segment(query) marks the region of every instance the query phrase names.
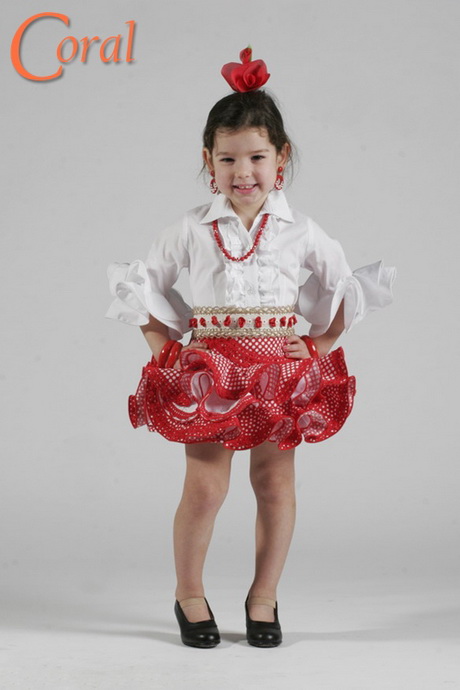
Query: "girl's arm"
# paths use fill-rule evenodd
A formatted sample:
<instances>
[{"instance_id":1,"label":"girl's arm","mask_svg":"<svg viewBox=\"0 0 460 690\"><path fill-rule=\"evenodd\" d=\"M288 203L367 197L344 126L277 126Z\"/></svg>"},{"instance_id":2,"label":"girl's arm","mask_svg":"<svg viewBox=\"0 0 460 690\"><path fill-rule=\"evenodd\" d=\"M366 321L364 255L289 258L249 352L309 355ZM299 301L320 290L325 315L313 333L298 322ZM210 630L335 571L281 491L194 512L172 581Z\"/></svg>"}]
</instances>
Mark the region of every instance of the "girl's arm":
<instances>
[{"instance_id":1,"label":"girl's arm","mask_svg":"<svg viewBox=\"0 0 460 690\"><path fill-rule=\"evenodd\" d=\"M168 327L151 315L150 315L148 324L140 326L142 332L156 360L158 360L161 350L165 343L170 339L168 335Z\"/></svg>"},{"instance_id":2,"label":"girl's arm","mask_svg":"<svg viewBox=\"0 0 460 690\"><path fill-rule=\"evenodd\" d=\"M344 317L344 301L342 300L337 312L328 329L325 333L313 339L318 350L319 356L324 356L331 350L334 344L345 328ZM310 356L308 349L304 341L298 335L293 335L288 338L285 348L286 357L304 359Z\"/></svg>"},{"instance_id":3,"label":"girl's arm","mask_svg":"<svg viewBox=\"0 0 460 690\"><path fill-rule=\"evenodd\" d=\"M345 329L344 314L344 300L342 300L337 312L328 329L325 333L314 338L314 341L318 349L319 355L323 356L331 350L334 344L344 330Z\"/></svg>"},{"instance_id":4,"label":"girl's arm","mask_svg":"<svg viewBox=\"0 0 460 690\"><path fill-rule=\"evenodd\" d=\"M149 317L149 323L140 327L156 361L158 361L161 351L166 342L170 340L168 332L168 327L151 315ZM207 344L197 341L191 340L190 343L182 348L184 350L191 348L196 349L207 349ZM180 368L179 359L174 366L176 368Z\"/></svg>"}]
</instances>

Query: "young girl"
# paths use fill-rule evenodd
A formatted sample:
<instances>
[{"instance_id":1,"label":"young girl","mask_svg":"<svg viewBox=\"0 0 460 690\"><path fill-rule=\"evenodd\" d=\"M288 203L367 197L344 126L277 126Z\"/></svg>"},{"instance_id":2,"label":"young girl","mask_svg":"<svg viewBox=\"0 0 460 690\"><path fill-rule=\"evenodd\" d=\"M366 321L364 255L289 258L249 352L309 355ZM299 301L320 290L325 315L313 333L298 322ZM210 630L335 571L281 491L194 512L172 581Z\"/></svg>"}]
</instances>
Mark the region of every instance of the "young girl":
<instances>
[{"instance_id":1,"label":"young girl","mask_svg":"<svg viewBox=\"0 0 460 690\"><path fill-rule=\"evenodd\" d=\"M257 501L255 574L245 603L247 641L257 647L274 647L282 642L276 591L290 545L295 520L294 451L302 440L313 444L336 434L350 414L355 390L355 379L348 375L342 348L331 350L338 336L362 319L368 311L390 304L394 268L384 268L381 262L351 272L339 243L329 238L313 220L290 208L282 190L284 171L291 161L291 147L280 113L272 98L260 88L269 79L264 61L252 61L249 47L240 54L242 62L225 65L221 72L235 92L219 101L210 111L204 132L203 159L209 174L213 202L194 209L156 238L146 261L111 265L108 272L114 300L106 316L140 326L154 356L143 370L137 393L129 398L129 416L134 427L144 426L186 446L186 473L183 494L174 522L174 543L177 580L175 611L184 645L214 648L220 641L217 625L204 593L202 573L215 519L228 490L233 451L250 449L250 479ZM173 287L182 268L188 268L194 309L190 308ZM311 324L310 336L295 335L296 312ZM312 271L304 286L297 285L301 266ZM183 347L178 340L192 329L191 341Z\"/></svg>"}]
</instances>

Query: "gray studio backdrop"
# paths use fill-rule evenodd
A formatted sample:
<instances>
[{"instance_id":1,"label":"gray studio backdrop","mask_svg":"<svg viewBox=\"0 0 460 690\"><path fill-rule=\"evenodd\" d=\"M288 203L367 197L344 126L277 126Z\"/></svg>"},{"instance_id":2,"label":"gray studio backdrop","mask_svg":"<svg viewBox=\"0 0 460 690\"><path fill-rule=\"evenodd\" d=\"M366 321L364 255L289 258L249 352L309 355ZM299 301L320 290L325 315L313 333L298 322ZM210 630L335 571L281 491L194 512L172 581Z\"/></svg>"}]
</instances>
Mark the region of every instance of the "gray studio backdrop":
<instances>
[{"instance_id":1,"label":"gray studio backdrop","mask_svg":"<svg viewBox=\"0 0 460 690\"><path fill-rule=\"evenodd\" d=\"M121 574L173 582L171 527L184 472L183 448L142 429L133 431L127 417L127 398L134 390L150 353L139 329L103 319L110 300L105 274L108 263L145 258L154 235L188 209L211 199L200 176L201 133L209 107L229 91L219 69L250 42L256 58L265 58L272 76L267 86L279 97L289 131L300 153L295 180L287 192L292 205L307 213L342 243L353 268L381 259L398 268L394 305L370 316L341 341L358 384L355 408L342 433L318 446L301 445L297 450L298 524L285 576L296 582L317 578L452 576L458 571L458 422L457 288L459 143L459 4L446 0L337 0L198 2L73 2L58 0L52 10L70 16L70 27L57 20L37 21L24 36L22 63L42 76L57 70L56 45L66 36L122 35L125 57L129 20L136 20L132 63L102 64L95 49L85 62L67 62L62 78L41 83L21 77L10 62L9 48L15 31L27 17L50 10L40 1L5 4L1 22L2 251L3 268L1 381L2 387L2 563L7 592L30 579L35 586L71 575L82 588L96 591ZM217 587L226 573L249 583L252 566L254 503L247 478L248 452L235 454L231 492L217 521L207 575ZM186 277L179 280L187 296Z\"/></svg>"}]
</instances>

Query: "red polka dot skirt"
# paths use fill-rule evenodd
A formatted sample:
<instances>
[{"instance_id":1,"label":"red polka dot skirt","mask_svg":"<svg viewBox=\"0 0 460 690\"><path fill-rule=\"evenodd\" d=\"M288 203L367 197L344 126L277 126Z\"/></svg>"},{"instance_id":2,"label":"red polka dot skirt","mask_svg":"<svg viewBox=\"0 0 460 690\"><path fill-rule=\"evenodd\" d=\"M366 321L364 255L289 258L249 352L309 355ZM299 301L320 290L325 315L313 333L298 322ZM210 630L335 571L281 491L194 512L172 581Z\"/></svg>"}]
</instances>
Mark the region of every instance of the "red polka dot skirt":
<instances>
[{"instance_id":1,"label":"red polka dot skirt","mask_svg":"<svg viewBox=\"0 0 460 690\"><path fill-rule=\"evenodd\" d=\"M180 357L182 369L159 368L154 358L143 369L136 394L129 397L129 417L134 428L146 425L149 431L155 431L170 440L182 443L218 442L231 449L240 450L251 448L267 440L277 444L280 449L287 449L297 446L303 440L310 444L325 440L339 431L352 410L356 379L348 374L343 351L340 347L323 357L300 360L285 357L283 349L285 337L241 337L237 338L203 338L209 347L205 350L192 349L183 351Z\"/></svg>"}]
</instances>

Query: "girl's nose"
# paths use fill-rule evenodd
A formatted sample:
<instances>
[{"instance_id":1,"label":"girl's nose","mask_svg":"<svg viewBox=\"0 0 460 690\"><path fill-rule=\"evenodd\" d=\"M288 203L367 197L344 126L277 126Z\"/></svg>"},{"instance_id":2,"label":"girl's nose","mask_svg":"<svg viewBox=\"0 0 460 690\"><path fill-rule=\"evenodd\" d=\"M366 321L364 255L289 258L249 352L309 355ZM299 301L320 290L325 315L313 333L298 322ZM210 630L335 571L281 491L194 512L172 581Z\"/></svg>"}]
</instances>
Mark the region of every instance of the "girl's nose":
<instances>
[{"instance_id":1,"label":"girl's nose","mask_svg":"<svg viewBox=\"0 0 460 690\"><path fill-rule=\"evenodd\" d=\"M238 166L235 172L236 177L243 179L249 177L251 173L250 168L248 165L241 165L239 166Z\"/></svg>"}]
</instances>

